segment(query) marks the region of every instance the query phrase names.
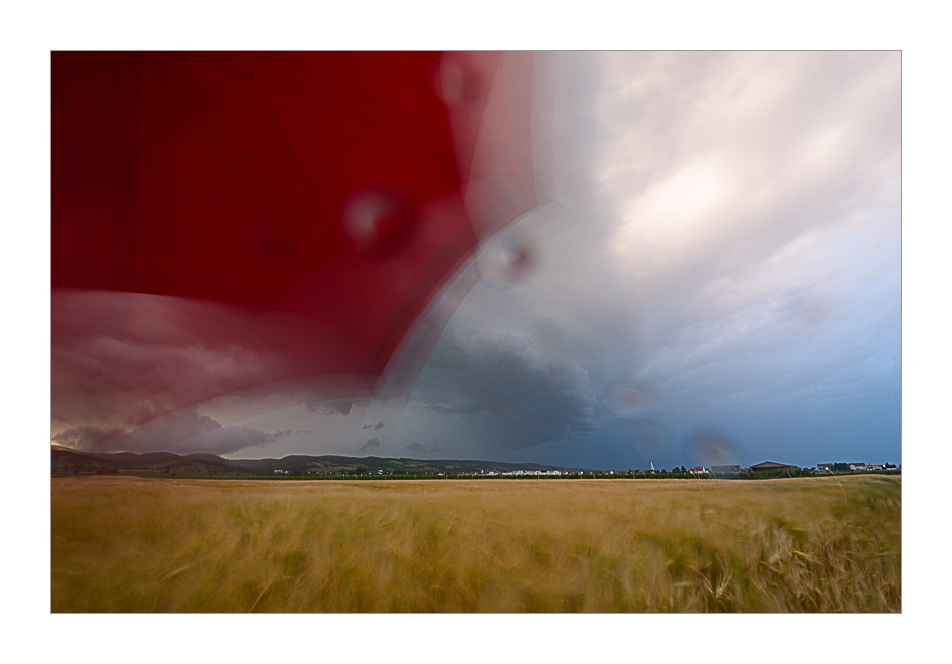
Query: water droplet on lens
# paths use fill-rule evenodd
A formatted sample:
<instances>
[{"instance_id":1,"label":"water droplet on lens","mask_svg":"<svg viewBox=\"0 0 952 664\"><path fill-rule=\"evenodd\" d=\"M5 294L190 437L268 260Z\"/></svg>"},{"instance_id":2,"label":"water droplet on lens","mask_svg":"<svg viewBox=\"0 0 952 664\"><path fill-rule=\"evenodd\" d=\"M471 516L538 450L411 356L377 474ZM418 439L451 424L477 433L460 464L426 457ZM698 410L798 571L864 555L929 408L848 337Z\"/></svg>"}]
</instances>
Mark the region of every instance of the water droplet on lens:
<instances>
[{"instance_id":1,"label":"water droplet on lens","mask_svg":"<svg viewBox=\"0 0 952 664\"><path fill-rule=\"evenodd\" d=\"M460 110L478 99L480 95L480 78L471 64L467 63L457 55L447 55L442 58L433 78L433 88L436 94L448 108Z\"/></svg>"},{"instance_id":2,"label":"water droplet on lens","mask_svg":"<svg viewBox=\"0 0 952 664\"><path fill-rule=\"evenodd\" d=\"M483 279L490 284L504 287L518 284L526 280L537 268L538 260L538 253L533 242L527 238L522 238L490 240L483 248L477 256L477 265Z\"/></svg>"},{"instance_id":3,"label":"water droplet on lens","mask_svg":"<svg viewBox=\"0 0 952 664\"><path fill-rule=\"evenodd\" d=\"M387 257L403 249L409 238L412 224L409 212L401 197L393 193L382 190L368 190L357 194L345 205L342 220L343 230L355 249L362 254L379 258Z\"/></svg>"},{"instance_id":4,"label":"water droplet on lens","mask_svg":"<svg viewBox=\"0 0 952 664\"><path fill-rule=\"evenodd\" d=\"M608 404L613 413L617 416L630 419L642 413L651 400L651 396L647 388L628 382L623 382L607 388L607 396Z\"/></svg>"},{"instance_id":5,"label":"water droplet on lens","mask_svg":"<svg viewBox=\"0 0 952 664\"><path fill-rule=\"evenodd\" d=\"M692 461L698 461L708 464L736 463L739 455L739 448L735 441L724 431L717 427L711 426L700 426L693 429L685 441L685 453Z\"/></svg>"}]
</instances>

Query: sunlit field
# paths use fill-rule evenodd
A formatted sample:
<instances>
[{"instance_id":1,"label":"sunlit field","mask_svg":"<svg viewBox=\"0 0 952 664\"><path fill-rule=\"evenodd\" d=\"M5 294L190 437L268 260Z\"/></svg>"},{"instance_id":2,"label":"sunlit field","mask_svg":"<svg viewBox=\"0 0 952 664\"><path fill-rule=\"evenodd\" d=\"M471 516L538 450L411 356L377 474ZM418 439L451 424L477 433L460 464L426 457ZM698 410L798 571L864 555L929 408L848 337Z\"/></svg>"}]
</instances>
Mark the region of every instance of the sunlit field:
<instances>
[{"instance_id":1,"label":"sunlit field","mask_svg":"<svg viewBox=\"0 0 952 664\"><path fill-rule=\"evenodd\" d=\"M846 477L753 481L630 480L326 481L149 480L128 477L52 478L51 608L53 612L574 612L893 612L901 610L901 481L893 476Z\"/></svg>"}]
</instances>

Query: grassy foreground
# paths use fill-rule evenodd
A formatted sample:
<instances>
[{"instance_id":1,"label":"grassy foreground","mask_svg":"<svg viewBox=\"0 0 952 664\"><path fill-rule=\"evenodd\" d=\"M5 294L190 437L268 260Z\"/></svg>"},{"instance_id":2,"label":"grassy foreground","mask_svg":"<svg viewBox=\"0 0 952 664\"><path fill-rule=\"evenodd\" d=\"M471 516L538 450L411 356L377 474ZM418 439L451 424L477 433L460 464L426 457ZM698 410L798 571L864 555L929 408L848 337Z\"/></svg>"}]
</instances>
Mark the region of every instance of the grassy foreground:
<instances>
[{"instance_id":1,"label":"grassy foreground","mask_svg":"<svg viewBox=\"0 0 952 664\"><path fill-rule=\"evenodd\" d=\"M528 480L345 482L289 482L115 478L52 479L51 611L55 612L155 612L606 611L881 612L901 610L901 483L897 477L848 477L758 481Z\"/></svg>"}]
</instances>

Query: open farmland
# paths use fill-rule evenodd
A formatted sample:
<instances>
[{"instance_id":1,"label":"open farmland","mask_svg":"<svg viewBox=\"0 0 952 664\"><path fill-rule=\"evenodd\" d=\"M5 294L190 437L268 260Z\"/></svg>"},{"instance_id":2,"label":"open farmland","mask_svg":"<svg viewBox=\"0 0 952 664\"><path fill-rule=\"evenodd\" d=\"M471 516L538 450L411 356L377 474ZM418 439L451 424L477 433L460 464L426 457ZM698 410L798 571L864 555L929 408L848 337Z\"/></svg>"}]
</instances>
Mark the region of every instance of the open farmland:
<instances>
[{"instance_id":1,"label":"open farmland","mask_svg":"<svg viewBox=\"0 0 952 664\"><path fill-rule=\"evenodd\" d=\"M127 477L52 478L51 604L52 612L311 612L720 611L766 612L789 611L899 611L901 607L901 480L895 476L847 477L755 481L625 480L603 481L533 480L325 482L147 479Z\"/></svg>"}]
</instances>

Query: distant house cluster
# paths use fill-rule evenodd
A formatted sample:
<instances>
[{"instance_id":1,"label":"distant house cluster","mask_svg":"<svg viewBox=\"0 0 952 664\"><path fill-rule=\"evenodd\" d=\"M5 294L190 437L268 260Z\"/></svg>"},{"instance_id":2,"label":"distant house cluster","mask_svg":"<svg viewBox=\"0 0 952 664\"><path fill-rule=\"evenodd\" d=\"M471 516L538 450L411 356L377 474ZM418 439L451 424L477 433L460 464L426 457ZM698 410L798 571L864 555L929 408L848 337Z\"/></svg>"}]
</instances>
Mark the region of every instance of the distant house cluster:
<instances>
[{"instance_id":1,"label":"distant house cluster","mask_svg":"<svg viewBox=\"0 0 952 664\"><path fill-rule=\"evenodd\" d=\"M710 469L713 474L736 474L750 471L750 468L744 468L737 464L730 465L712 465Z\"/></svg>"},{"instance_id":2,"label":"distant house cluster","mask_svg":"<svg viewBox=\"0 0 952 664\"><path fill-rule=\"evenodd\" d=\"M851 462L847 463L841 462L835 463L818 463L816 468L820 471L834 472L835 471L844 472L848 470L852 472L873 471L878 471L885 470L892 464L868 464L864 462Z\"/></svg>"},{"instance_id":3,"label":"distant house cluster","mask_svg":"<svg viewBox=\"0 0 952 664\"><path fill-rule=\"evenodd\" d=\"M689 473L697 475L712 475L716 476L721 475L742 474L751 472L751 468L743 467L738 464L731 464L727 465L712 465L710 468L702 466L694 466L688 470Z\"/></svg>"},{"instance_id":4,"label":"distant house cluster","mask_svg":"<svg viewBox=\"0 0 952 664\"><path fill-rule=\"evenodd\" d=\"M747 475L753 473L784 471L791 472L796 471L802 474L803 469L794 465L770 461L765 461L746 467L736 464L704 466L700 465L690 468L687 472L694 475L714 476ZM860 472L881 471L898 467L891 464L885 464L858 462L821 463L817 464L816 470L820 472ZM652 473L656 472L653 466L650 471L636 471Z\"/></svg>"}]
</instances>

